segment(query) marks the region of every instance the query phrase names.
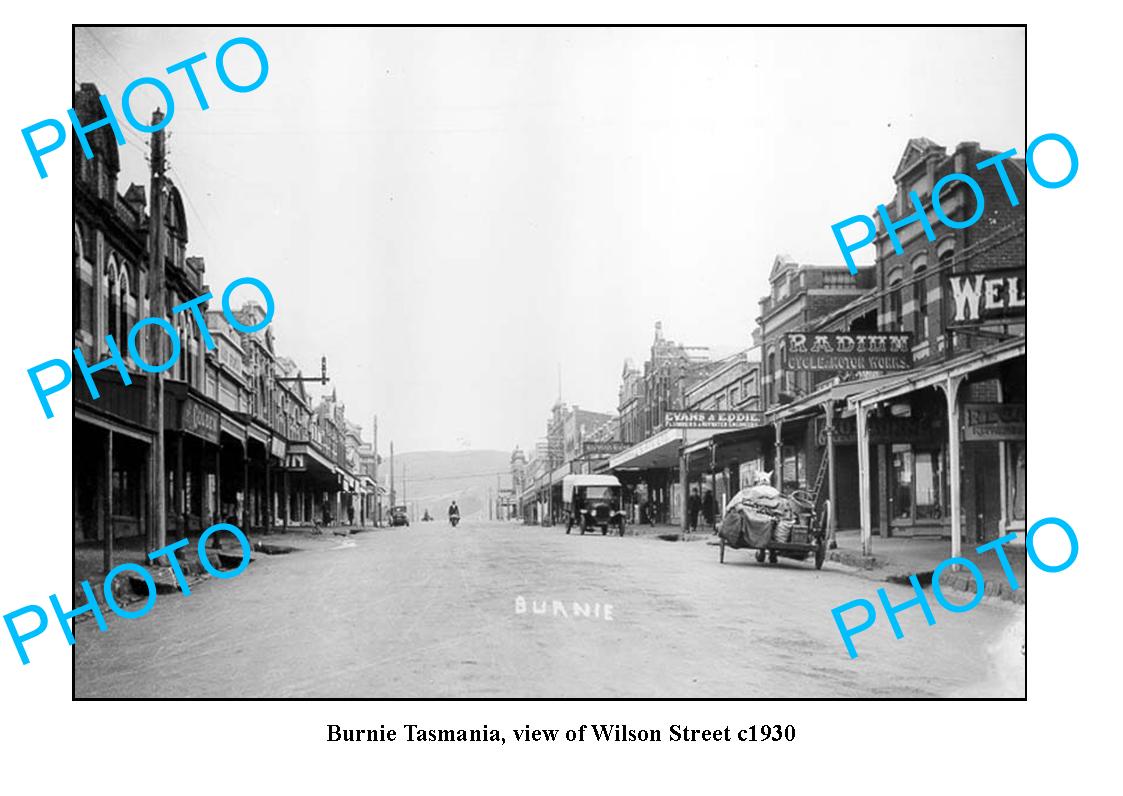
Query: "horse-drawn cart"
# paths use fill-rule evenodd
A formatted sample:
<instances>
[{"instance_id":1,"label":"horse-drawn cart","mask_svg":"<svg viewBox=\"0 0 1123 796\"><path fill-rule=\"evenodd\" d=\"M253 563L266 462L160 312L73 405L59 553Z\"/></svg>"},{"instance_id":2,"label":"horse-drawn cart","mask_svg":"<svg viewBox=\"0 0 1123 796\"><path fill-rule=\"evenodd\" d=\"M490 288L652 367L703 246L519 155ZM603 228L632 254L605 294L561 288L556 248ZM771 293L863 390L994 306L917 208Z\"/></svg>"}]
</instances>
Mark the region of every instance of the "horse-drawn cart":
<instances>
[{"instance_id":1,"label":"horse-drawn cart","mask_svg":"<svg viewBox=\"0 0 1123 796\"><path fill-rule=\"evenodd\" d=\"M812 556L817 570L822 568L826 555L828 527L831 507L828 499L818 508L813 494L803 489L785 495L769 486L756 486L740 491L728 504L719 530L720 542L719 562L724 563L726 546L735 549L756 549L756 562L763 563L766 559L774 565L780 556L802 561Z\"/></svg>"}]
</instances>

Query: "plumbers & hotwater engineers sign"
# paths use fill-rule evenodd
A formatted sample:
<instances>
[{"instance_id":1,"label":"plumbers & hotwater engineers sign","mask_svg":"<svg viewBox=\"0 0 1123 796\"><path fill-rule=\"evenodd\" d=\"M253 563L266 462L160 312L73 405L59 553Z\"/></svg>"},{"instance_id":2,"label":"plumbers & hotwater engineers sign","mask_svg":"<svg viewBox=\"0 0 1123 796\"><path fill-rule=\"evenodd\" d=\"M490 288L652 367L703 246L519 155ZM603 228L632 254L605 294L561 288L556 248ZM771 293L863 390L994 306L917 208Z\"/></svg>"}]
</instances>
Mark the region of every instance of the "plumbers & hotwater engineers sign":
<instances>
[{"instance_id":1,"label":"plumbers & hotwater engineers sign","mask_svg":"<svg viewBox=\"0 0 1123 796\"><path fill-rule=\"evenodd\" d=\"M794 371L820 371L843 372L870 371L906 371L913 367L911 333L865 333L859 334L837 333L785 333L784 368Z\"/></svg>"},{"instance_id":2,"label":"plumbers & hotwater engineers sign","mask_svg":"<svg viewBox=\"0 0 1123 796\"><path fill-rule=\"evenodd\" d=\"M757 426L763 423L762 413L755 411L667 411L663 427L684 429L691 428L717 428L732 429Z\"/></svg>"}]
</instances>

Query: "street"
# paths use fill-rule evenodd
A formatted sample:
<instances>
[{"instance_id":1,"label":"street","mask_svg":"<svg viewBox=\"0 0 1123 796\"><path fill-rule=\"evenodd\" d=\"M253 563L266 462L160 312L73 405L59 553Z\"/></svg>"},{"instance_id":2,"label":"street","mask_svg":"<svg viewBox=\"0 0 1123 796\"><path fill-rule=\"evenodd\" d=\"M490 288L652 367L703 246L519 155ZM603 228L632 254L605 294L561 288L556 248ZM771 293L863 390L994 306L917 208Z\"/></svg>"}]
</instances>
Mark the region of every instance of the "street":
<instances>
[{"instance_id":1,"label":"street","mask_svg":"<svg viewBox=\"0 0 1123 796\"><path fill-rule=\"evenodd\" d=\"M830 563L819 573L808 563L756 564L751 551L727 551L726 565L718 564L718 549L701 541L669 542L647 537L582 536L551 528L466 520L456 530L439 521L327 539L316 549L257 559L233 580L209 580L192 587L190 596L161 594L149 615L131 621L108 615L109 632L100 633L92 620L77 623L75 697L648 697L859 697L1024 696L1024 608L988 599L967 614L949 614L930 597L937 623L929 628L917 606L898 615L906 636L897 641L881 611L873 628L854 637L859 658L849 659L829 609L858 597L877 602L876 589L883 585L896 606L913 596L910 588L863 580ZM962 604L968 595L952 593L949 599Z\"/></svg>"}]
</instances>

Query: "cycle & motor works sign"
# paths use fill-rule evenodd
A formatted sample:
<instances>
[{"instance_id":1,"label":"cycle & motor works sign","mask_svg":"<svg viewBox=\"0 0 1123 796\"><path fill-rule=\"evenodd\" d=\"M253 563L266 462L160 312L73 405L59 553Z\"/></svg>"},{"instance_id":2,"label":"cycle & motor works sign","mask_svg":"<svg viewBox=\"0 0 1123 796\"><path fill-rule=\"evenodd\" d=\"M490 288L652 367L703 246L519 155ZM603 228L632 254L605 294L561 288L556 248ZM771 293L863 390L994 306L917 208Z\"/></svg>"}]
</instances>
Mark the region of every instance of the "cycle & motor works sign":
<instances>
[{"instance_id":1,"label":"cycle & motor works sign","mask_svg":"<svg viewBox=\"0 0 1123 796\"><path fill-rule=\"evenodd\" d=\"M1026 440L1026 404L965 403L962 410L962 438L964 442Z\"/></svg>"},{"instance_id":2,"label":"cycle & motor works sign","mask_svg":"<svg viewBox=\"0 0 1123 796\"><path fill-rule=\"evenodd\" d=\"M913 367L911 333L785 333L784 368L793 371L823 371L847 373L861 371L907 371Z\"/></svg>"}]
</instances>

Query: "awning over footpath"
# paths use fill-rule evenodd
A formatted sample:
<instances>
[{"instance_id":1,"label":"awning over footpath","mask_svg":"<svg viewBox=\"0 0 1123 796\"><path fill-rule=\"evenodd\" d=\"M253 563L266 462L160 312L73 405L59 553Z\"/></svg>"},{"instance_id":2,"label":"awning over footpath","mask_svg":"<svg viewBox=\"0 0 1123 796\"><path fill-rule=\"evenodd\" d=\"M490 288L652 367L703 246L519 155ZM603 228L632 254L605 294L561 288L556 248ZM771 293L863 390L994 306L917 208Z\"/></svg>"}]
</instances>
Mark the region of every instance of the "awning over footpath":
<instances>
[{"instance_id":1,"label":"awning over footpath","mask_svg":"<svg viewBox=\"0 0 1123 796\"><path fill-rule=\"evenodd\" d=\"M853 395L865 393L880 387L900 381L900 373L890 375L871 377L858 380L836 383L825 386L806 396L802 397L797 401L769 411L765 414L771 422L785 421L807 415L822 413L825 404L846 402Z\"/></svg>"},{"instance_id":2,"label":"awning over footpath","mask_svg":"<svg viewBox=\"0 0 1123 796\"><path fill-rule=\"evenodd\" d=\"M711 432L703 429L666 429L610 458L609 469L649 469L677 467L679 462L679 451L682 446L688 446L708 437Z\"/></svg>"},{"instance_id":3,"label":"awning over footpath","mask_svg":"<svg viewBox=\"0 0 1123 796\"><path fill-rule=\"evenodd\" d=\"M940 388L944 394L948 420L948 469L953 474L960 474L960 409L958 395L960 385L972 372L1027 355L1025 338L1015 338L978 351L973 351L896 378L848 398L848 407L857 414L857 434L860 514L863 554L870 555L872 548L871 472L867 415L877 404L930 387ZM952 557L960 557L962 530L961 482L959 477L953 477L949 480Z\"/></svg>"},{"instance_id":4,"label":"awning over footpath","mask_svg":"<svg viewBox=\"0 0 1123 796\"><path fill-rule=\"evenodd\" d=\"M969 352L958 357L906 374L900 374L883 384L872 385L869 389L850 396L847 402L851 411L856 410L860 406L868 406L913 392L920 389L938 385L952 379L964 376L977 370L1026 355L1026 341L1024 337L1006 341L982 350Z\"/></svg>"}]
</instances>

